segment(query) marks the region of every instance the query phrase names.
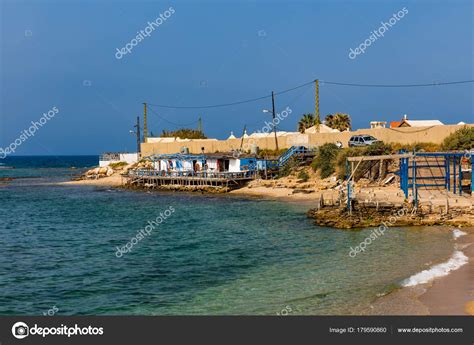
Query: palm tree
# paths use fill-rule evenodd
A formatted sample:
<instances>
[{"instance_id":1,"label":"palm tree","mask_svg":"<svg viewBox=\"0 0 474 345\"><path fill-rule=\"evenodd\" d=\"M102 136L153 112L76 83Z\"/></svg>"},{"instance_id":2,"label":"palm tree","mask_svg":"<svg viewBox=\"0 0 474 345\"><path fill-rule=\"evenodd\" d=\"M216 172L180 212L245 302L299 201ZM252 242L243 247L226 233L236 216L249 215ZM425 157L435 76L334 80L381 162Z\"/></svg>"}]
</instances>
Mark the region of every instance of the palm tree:
<instances>
[{"instance_id":1,"label":"palm tree","mask_svg":"<svg viewBox=\"0 0 474 345\"><path fill-rule=\"evenodd\" d=\"M325 119L325 123L328 127L339 130L340 131L344 131L348 129L350 130L351 128L351 120L349 115L348 114L340 113L336 113L334 114L328 114Z\"/></svg>"},{"instance_id":2,"label":"palm tree","mask_svg":"<svg viewBox=\"0 0 474 345\"><path fill-rule=\"evenodd\" d=\"M309 114L304 114L298 123L298 131L302 133L304 133L306 129L307 129L315 125L315 120L313 114L307 113Z\"/></svg>"},{"instance_id":3,"label":"palm tree","mask_svg":"<svg viewBox=\"0 0 474 345\"><path fill-rule=\"evenodd\" d=\"M326 115L324 123L325 125L331 128L334 128L334 115L330 114Z\"/></svg>"}]
</instances>

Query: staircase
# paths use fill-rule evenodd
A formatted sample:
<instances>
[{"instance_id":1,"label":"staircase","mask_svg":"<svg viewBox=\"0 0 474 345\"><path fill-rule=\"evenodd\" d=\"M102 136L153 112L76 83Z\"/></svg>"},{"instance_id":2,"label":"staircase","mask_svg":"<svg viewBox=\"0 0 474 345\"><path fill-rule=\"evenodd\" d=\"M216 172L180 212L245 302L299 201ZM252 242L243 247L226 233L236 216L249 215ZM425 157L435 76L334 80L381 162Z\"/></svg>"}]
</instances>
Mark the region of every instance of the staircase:
<instances>
[{"instance_id":1,"label":"staircase","mask_svg":"<svg viewBox=\"0 0 474 345\"><path fill-rule=\"evenodd\" d=\"M299 160L305 160L311 158L315 155L316 151L315 149L311 149L304 146L292 146L284 153L277 159L273 160L266 160L266 165L267 169L273 169L278 170L285 166L291 158L295 157Z\"/></svg>"}]
</instances>

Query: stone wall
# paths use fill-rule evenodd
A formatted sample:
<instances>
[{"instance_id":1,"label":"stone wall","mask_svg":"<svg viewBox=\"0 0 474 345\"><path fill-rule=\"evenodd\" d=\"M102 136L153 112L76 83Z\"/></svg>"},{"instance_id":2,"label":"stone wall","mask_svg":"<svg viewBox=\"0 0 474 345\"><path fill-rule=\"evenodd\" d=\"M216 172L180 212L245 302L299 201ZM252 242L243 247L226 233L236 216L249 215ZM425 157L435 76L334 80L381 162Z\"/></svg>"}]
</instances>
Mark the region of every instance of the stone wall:
<instances>
[{"instance_id":1,"label":"stone wall","mask_svg":"<svg viewBox=\"0 0 474 345\"><path fill-rule=\"evenodd\" d=\"M442 126L420 127L408 127L391 129L387 128L363 129L350 132L304 134L296 133L289 135L278 137L279 148L288 148L294 145L319 146L326 143L332 142L341 141L345 148L351 136L359 134L366 134L371 135L387 143L391 143L412 144L422 142L427 142L439 144L450 134L463 127L458 125L446 125ZM220 140L193 140L180 142L160 143L142 143L141 148L143 157L153 154L168 154L180 152L181 148L185 147L189 148L190 153L201 153L201 148L204 147L204 152L208 153L221 152L228 152L234 149L240 148L241 142L241 138L236 139ZM273 135L265 138L250 138L244 139L244 148L249 149L253 144L257 145L260 149L275 149L275 141ZM468 127L474 127L474 124L469 124Z\"/></svg>"}]
</instances>

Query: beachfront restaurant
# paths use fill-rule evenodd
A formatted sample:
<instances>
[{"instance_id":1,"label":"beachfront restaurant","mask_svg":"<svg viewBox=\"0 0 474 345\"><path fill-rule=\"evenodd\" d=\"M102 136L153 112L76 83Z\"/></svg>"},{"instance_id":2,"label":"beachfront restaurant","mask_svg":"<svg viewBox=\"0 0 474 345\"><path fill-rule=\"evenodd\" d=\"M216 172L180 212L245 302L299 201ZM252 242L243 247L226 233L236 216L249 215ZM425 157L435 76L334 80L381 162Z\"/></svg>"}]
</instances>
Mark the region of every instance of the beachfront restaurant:
<instances>
[{"instance_id":1,"label":"beachfront restaurant","mask_svg":"<svg viewBox=\"0 0 474 345\"><path fill-rule=\"evenodd\" d=\"M255 173L257 168L257 160L255 156L249 155L241 155L237 157L231 154L219 153L213 154L156 154L148 157L153 163L154 170L161 176L195 176L210 177L225 176L250 175Z\"/></svg>"}]
</instances>

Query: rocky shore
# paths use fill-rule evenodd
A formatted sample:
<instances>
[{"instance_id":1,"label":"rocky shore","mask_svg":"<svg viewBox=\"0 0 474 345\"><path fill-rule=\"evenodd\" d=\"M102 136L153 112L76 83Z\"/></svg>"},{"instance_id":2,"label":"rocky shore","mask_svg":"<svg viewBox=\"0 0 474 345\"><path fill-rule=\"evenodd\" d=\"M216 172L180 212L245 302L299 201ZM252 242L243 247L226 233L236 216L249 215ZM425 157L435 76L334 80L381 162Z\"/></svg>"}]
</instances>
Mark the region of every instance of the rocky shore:
<instances>
[{"instance_id":1,"label":"rocky shore","mask_svg":"<svg viewBox=\"0 0 474 345\"><path fill-rule=\"evenodd\" d=\"M446 225L458 227L463 227L474 226L474 211L467 209L459 209L451 208L448 213L442 213L428 212L422 208L415 210L410 204L406 203L402 205L363 205L355 203L350 213L345 206L326 206L318 208L312 208L307 212L307 216L313 219L316 225L341 229L354 229L384 226L388 227L401 226L419 226Z\"/></svg>"}]
</instances>

